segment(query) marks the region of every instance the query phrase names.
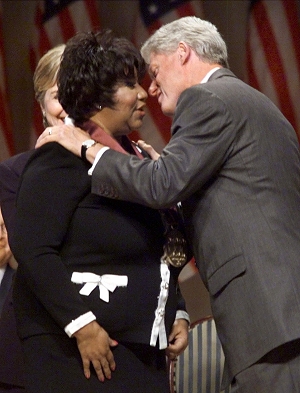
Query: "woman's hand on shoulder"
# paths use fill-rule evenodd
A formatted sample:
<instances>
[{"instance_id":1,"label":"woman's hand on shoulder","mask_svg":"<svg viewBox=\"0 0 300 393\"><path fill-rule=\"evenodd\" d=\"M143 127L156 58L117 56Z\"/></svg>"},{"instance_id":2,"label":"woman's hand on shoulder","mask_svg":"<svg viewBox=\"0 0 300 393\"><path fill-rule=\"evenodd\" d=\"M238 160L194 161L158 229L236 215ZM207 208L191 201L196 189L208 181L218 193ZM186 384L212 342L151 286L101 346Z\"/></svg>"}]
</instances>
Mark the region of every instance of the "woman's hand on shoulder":
<instances>
[{"instance_id":1,"label":"woman's hand on shoulder","mask_svg":"<svg viewBox=\"0 0 300 393\"><path fill-rule=\"evenodd\" d=\"M80 157L81 155L81 147L83 142L90 138L89 134L79 128L72 125L68 125L62 124L63 125L58 125L46 128L37 140L35 147L37 148L40 147L46 143L52 142L56 142L60 144L68 150L74 154Z\"/></svg>"}]
</instances>

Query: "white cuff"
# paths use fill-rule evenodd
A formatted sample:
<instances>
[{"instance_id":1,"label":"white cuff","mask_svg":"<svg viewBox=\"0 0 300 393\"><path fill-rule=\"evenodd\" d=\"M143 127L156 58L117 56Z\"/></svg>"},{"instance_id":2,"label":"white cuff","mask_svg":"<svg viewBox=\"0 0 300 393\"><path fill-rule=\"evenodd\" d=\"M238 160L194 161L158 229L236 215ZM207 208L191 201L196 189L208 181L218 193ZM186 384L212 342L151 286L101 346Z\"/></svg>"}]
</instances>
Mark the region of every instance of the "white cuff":
<instances>
[{"instance_id":1,"label":"white cuff","mask_svg":"<svg viewBox=\"0 0 300 393\"><path fill-rule=\"evenodd\" d=\"M94 162L92 166L88 171L88 174L91 176L95 167L105 151L106 151L111 148L105 146L103 147L102 147L96 155L96 156L94 160Z\"/></svg>"},{"instance_id":2,"label":"white cuff","mask_svg":"<svg viewBox=\"0 0 300 393\"><path fill-rule=\"evenodd\" d=\"M76 332L80 329L85 326L89 323L95 320L96 320L96 316L90 311L80 316L67 325L64 329L67 335L70 337Z\"/></svg>"},{"instance_id":3,"label":"white cuff","mask_svg":"<svg viewBox=\"0 0 300 393\"><path fill-rule=\"evenodd\" d=\"M189 315L186 311L182 310L177 310L175 320L179 319L183 319L187 320L188 324L190 325L190 319Z\"/></svg>"}]
</instances>

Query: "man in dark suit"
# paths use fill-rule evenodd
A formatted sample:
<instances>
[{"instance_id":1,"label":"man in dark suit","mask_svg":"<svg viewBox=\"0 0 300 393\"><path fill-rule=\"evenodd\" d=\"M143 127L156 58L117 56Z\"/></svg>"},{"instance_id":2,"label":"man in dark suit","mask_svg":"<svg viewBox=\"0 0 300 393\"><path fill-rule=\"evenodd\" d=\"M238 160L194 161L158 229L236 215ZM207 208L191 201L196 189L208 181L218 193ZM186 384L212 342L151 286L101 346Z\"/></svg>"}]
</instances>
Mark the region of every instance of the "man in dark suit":
<instances>
[{"instance_id":1,"label":"man in dark suit","mask_svg":"<svg viewBox=\"0 0 300 393\"><path fill-rule=\"evenodd\" d=\"M135 159L104 148L100 143L86 150L82 143L87 137L74 128L53 129L52 135L43 134L41 143L57 140L76 154L84 156L94 164L91 171L93 192L106 197L126 200L158 208L170 206L181 201L187 230L201 276L209 291L213 313L226 358L223 386L230 384L233 393L279 393L300 392L300 269L300 158L298 141L295 132L290 124L270 100L238 79L228 68L226 45L214 25L196 18L189 17L180 19L160 28L142 47L142 54L148 64L152 82L148 91L157 98L163 112L173 118L170 141L157 161Z\"/></svg>"}]
</instances>

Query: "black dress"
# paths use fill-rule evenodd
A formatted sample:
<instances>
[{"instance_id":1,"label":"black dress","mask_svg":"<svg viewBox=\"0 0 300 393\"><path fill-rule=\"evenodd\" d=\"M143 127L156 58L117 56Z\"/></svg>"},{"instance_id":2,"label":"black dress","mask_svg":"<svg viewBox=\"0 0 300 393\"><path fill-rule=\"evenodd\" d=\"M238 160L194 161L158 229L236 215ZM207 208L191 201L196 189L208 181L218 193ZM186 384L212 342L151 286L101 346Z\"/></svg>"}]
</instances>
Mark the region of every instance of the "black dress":
<instances>
[{"instance_id":1,"label":"black dress","mask_svg":"<svg viewBox=\"0 0 300 393\"><path fill-rule=\"evenodd\" d=\"M165 393L169 391L167 371L165 365L164 351L149 345L161 285L160 260L163 253L164 231L159 212L140 205L97 196L90 193L91 180L87 173L88 165L56 143L49 143L36 151L31 157L23 175L18 196L16 224L11 243L12 250L19 264L15 280L14 297L18 329L24 345L27 382L27 392L43 393L76 392L126 392L134 393L149 392ZM95 372L89 380L84 377L81 359L75 340L66 335L64 327L87 311L93 311L100 325L120 344L113 350L117 368L110 381L98 382ZM126 276L128 280L127 286L117 286L114 292L109 292L109 302L100 299L98 286L87 296L78 293L85 284L71 282L73 272L82 273L91 273L101 276L106 274ZM179 269L171 268L169 291L164 318L167 337L174 321L178 306L177 287Z\"/></svg>"}]
</instances>

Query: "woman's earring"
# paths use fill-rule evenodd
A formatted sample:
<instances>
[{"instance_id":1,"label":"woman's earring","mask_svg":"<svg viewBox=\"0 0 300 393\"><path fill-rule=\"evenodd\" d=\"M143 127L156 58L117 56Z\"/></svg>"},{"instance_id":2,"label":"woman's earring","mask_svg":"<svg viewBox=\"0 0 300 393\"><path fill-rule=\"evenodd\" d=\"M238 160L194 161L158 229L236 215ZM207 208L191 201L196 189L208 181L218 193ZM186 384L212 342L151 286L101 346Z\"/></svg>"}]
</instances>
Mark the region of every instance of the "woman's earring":
<instances>
[{"instance_id":1,"label":"woman's earring","mask_svg":"<svg viewBox=\"0 0 300 393\"><path fill-rule=\"evenodd\" d=\"M47 120L45 111L42 111L42 117L43 125L46 129L49 125L48 120Z\"/></svg>"}]
</instances>

